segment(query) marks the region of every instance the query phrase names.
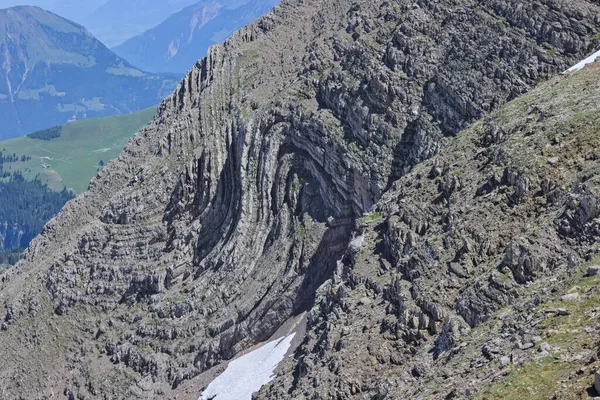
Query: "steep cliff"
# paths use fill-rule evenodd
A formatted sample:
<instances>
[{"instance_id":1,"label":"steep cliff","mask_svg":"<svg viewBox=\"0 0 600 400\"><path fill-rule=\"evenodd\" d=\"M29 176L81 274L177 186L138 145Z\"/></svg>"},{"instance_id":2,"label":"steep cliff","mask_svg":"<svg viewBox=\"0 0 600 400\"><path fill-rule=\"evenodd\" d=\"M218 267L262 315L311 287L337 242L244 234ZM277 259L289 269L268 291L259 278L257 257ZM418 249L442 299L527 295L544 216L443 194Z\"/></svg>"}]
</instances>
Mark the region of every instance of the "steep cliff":
<instances>
[{"instance_id":1,"label":"steep cliff","mask_svg":"<svg viewBox=\"0 0 600 400\"><path fill-rule=\"evenodd\" d=\"M473 214L462 225L455 215L475 197L456 198L466 178L474 182L495 163L501 169L503 131L481 122L461 139L450 139L468 124L527 91L535 83L570 66L594 48L600 7L592 1L454 1L288 0L261 19L234 34L223 46L215 46L188 74L174 94L163 102L155 119L132 139L121 156L92 181L90 190L68 204L33 243L23 261L5 275L0 297L6 311L0 334L0 393L11 398L36 398L63 391L84 398L133 398L198 397L201 387L193 387L193 378L258 342L266 340L290 318L310 309L307 332L294 365L287 366L280 385L264 389L263 395L272 398L376 398L395 397L380 380L379 358L331 359L333 340L325 332L344 328L333 321L349 311L343 297L369 291L359 302L374 313L348 331L355 346L364 346L373 335L393 335L394 343L413 355L427 343L439 343L439 349L423 356L428 363L456 344L453 334L476 327L516 296L511 292L544 271L531 245L470 239L495 222L514 215L514 207L533 198L529 191L536 183L513 169L490 181L481 195L514 188L506 200L498 194L499 214L490 212L482 226ZM582 190L565 216L565 236L583 229L592 216L579 218L579 204L593 201ZM423 163L403 181L396 180L449 144L442 154L474 176L461 177L443 163L433 168ZM494 283L495 255L504 245L508 280ZM363 227L363 216L375 206L388 220L377 228ZM449 251L464 237L466 251L454 253L460 266L449 264ZM488 255L482 261L460 264L460 258L476 251ZM451 150L474 135L481 150L468 147ZM556 248L552 254L557 266L567 250ZM432 169L432 181L423 182L422 168ZM404 194L401 187L408 184L424 188ZM542 107L531 115L541 121L547 115ZM476 170L472 159L489 162ZM404 366L404 352L397 361Z\"/></svg>"}]
</instances>

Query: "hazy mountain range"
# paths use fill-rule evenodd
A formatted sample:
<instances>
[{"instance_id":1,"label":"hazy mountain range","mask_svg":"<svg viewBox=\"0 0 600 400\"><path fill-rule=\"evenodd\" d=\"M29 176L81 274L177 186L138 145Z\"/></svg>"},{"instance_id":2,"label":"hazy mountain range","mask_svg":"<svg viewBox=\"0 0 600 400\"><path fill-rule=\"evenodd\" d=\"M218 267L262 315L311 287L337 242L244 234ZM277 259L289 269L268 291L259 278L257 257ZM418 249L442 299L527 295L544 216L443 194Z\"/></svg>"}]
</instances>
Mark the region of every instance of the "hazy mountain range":
<instances>
[{"instance_id":1,"label":"hazy mountain range","mask_svg":"<svg viewBox=\"0 0 600 400\"><path fill-rule=\"evenodd\" d=\"M205 53L210 45L224 41L232 32L270 10L279 0L232 0L226 1L204 0L174 14L154 28L116 48L121 58L93 36L87 29L56 14L33 6L18 6L0 10L0 113L4 122L0 128L0 140L19 136L74 120L133 112L157 104L175 88L180 75L165 74L161 72L184 73ZM110 30L110 24L102 25L102 21L108 21L121 27L128 25L140 30L192 1L188 0L175 0L159 3L148 0L137 0L125 3L109 0L94 0L77 10L76 4L69 0L37 0L41 4L91 22L90 26ZM127 29L116 29L111 33L125 38ZM148 73L143 71L155 71L163 74ZM87 12L92 12L88 17L82 16Z\"/></svg>"},{"instance_id":2,"label":"hazy mountain range","mask_svg":"<svg viewBox=\"0 0 600 400\"><path fill-rule=\"evenodd\" d=\"M140 34L164 21L170 15L197 2L198 0L89 0L82 1L69 0L1 0L0 8L22 5L28 5L37 6L55 13L63 17L74 21L84 26L102 42L109 47L117 45L134 36Z\"/></svg>"},{"instance_id":3,"label":"hazy mountain range","mask_svg":"<svg viewBox=\"0 0 600 400\"><path fill-rule=\"evenodd\" d=\"M180 10L197 2L198 0L117 0L108 0L82 21L82 24L106 45L109 47L115 46L136 35L140 34L164 21L167 17Z\"/></svg>"},{"instance_id":4,"label":"hazy mountain range","mask_svg":"<svg viewBox=\"0 0 600 400\"><path fill-rule=\"evenodd\" d=\"M143 72L116 55L81 26L40 8L23 6L0 10L0 112L3 122L0 126L0 139L20 136L33 131L64 123L71 120L127 113L149 107L158 103L176 87L179 76L150 74Z\"/></svg>"},{"instance_id":5,"label":"hazy mountain range","mask_svg":"<svg viewBox=\"0 0 600 400\"><path fill-rule=\"evenodd\" d=\"M157 26L140 35L130 39L112 50L138 67L151 72L184 72L190 69L198 59L200 55L204 55L210 45L222 42L237 29L247 24L259 16L270 11L280 0L203 0L176 13Z\"/></svg>"},{"instance_id":6,"label":"hazy mountain range","mask_svg":"<svg viewBox=\"0 0 600 400\"><path fill-rule=\"evenodd\" d=\"M100 6L108 2L108 0L33 0L0 0L0 8L7 8L15 6L26 5L37 6L55 13L63 17L79 23L83 23L86 17L93 13Z\"/></svg>"}]
</instances>

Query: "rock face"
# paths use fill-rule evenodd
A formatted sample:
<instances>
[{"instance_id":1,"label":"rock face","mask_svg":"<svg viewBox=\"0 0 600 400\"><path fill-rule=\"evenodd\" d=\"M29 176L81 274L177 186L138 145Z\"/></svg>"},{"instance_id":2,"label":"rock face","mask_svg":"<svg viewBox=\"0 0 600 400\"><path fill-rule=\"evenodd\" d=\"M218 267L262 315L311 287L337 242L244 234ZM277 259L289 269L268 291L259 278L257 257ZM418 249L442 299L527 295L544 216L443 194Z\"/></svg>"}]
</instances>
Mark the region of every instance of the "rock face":
<instances>
[{"instance_id":1,"label":"rock face","mask_svg":"<svg viewBox=\"0 0 600 400\"><path fill-rule=\"evenodd\" d=\"M520 147L502 147L510 135L541 121L549 125L557 110L530 103L532 120L502 123L502 115L480 122L459 140L451 138L470 123L530 89L533 83L576 63L594 44L600 6L589 1L445 1L287 0L264 17L235 33L223 46L216 46L189 72L174 94L163 102L155 119L132 139L121 156L92 181L88 192L69 203L32 244L24 260L6 274L0 296L5 309L0 338L0 389L11 398L38 398L67 389L81 398L161 398L179 396L188 380L268 337L290 317L311 309L305 341L279 383L259 395L270 398L396 398L397 391L381 378L381 365L405 365L403 376L429 378L428 365L461 344L459 340L519 295L519 288L547 273L578 262L583 246L545 250L560 232L564 241L595 238L596 197L583 186L561 189L555 176L542 181L509 164L507 153ZM559 228L544 226L539 238L523 239L515 235L515 211L534 201L533 194L541 185L548 207L559 207L568 198L572 206L558 219ZM334 355L334 350L364 348L372 339L374 343L352 360ZM502 215L513 219L487 239L486 228L497 227ZM421 360L410 358L428 345L434 348ZM496 208L471 208L467 200ZM443 149L442 157L419 165ZM335 323L350 314L346 327ZM378 214L360 218L375 206ZM360 294L356 315L353 301Z\"/></svg>"}]
</instances>

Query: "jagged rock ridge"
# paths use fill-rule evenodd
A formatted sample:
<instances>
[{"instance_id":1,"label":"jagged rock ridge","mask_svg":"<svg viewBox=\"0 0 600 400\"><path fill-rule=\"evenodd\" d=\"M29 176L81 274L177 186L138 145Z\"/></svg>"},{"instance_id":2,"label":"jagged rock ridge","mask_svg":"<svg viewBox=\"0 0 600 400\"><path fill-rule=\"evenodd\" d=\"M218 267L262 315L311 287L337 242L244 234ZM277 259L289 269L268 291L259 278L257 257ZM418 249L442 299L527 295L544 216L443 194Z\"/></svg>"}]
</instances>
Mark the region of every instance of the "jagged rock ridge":
<instances>
[{"instance_id":1,"label":"jagged rock ridge","mask_svg":"<svg viewBox=\"0 0 600 400\"><path fill-rule=\"evenodd\" d=\"M313 306L318 288L344 266L341 261L357 227L357 218L371 209L396 180L420 162L432 156L469 123L529 89L533 82L565 69L590 50L598 25L598 6L591 2L444 1L284 1L271 13L238 32L222 46L212 46L207 57L197 62L173 95L163 102L154 121L133 139L119 159L107 166L91 185L89 191L67 205L30 247L25 260L5 276L7 282L0 293L6 312L0 335L0 350L7 360L0 370L0 388L14 397L24 392L37 397L68 388L83 397L162 398L177 395L188 380L255 343L266 339L288 318ZM420 305L429 312L432 327L443 316L436 311L445 309L433 299ZM468 313L463 311L455 324L440 331L447 332L467 324ZM441 193L452 194L457 187L449 180ZM359 396L362 387L345 392L342 398ZM24 372L17 377L10 371L17 364ZM507 182L519 183L519 177L508 177Z\"/></svg>"}]
</instances>

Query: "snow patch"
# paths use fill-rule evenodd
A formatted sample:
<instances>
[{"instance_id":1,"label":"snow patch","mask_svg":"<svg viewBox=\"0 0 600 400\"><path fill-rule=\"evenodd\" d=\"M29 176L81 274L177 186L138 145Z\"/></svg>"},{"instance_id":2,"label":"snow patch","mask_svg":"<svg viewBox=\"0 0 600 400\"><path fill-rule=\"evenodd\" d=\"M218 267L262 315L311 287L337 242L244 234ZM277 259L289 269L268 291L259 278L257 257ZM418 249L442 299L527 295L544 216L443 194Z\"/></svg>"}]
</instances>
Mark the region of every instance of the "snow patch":
<instances>
[{"instance_id":1,"label":"snow patch","mask_svg":"<svg viewBox=\"0 0 600 400\"><path fill-rule=\"evenodd\" d=\"M209 384L198 400L251 400L252 394L258 391L264 385L270 382L274 377L274 371L280 362L284 359L285 355L290 347L295 334L292 334L287 337L272 341L253 351L231 362L225 371Z\"/></svg>"},{"instance_id":2,"label":"snow patch","mask_svg":"<svg viewBox=\"0 0 600 400\"><path fill-rule=\"evenodd\" d=\"M353 252L355 253L359 251L362 247L364 243L364 238L365 240L364 234L359 236L352 239L349 245L349 249Z\"/></svg>"},{"instance_id":3,"label":"snow patch","mask_svg":"<svg viewBox=\"0 0 600 400\"><path fill-rule=\"evenodd\" d=\"M578 71L582 69L586 66L594 62L599 58L600 58L600 50L598 51L587 58L583 60L569 69L568 68L567 72L571 72Z\"/></svg>"}]
</instances>

